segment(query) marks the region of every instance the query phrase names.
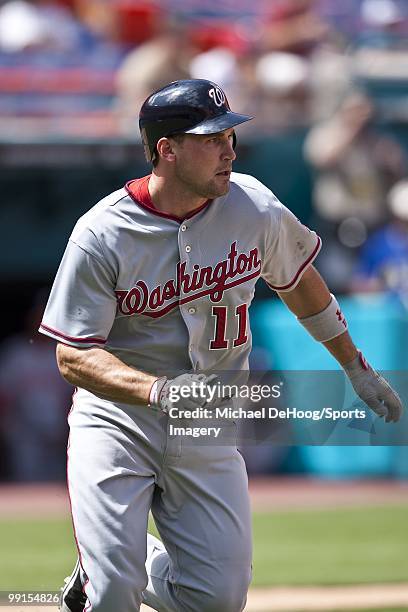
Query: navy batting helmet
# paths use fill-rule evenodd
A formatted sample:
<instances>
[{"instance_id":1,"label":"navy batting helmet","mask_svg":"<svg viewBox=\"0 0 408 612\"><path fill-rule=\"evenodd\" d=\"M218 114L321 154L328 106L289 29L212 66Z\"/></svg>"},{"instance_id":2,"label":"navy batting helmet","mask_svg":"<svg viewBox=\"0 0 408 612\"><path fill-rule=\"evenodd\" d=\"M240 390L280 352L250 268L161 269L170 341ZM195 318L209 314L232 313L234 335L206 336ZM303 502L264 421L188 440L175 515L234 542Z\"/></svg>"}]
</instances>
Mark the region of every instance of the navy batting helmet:
<instances>
[{"instance_id":1,"label":"navy batting helmet","mask_svg":"<svg viewBox=\"0 0 408 612\"><path fill-rule=\"evenodd\" d=\"M202 79L192 79L172 82L149 96L142 105L139 116L139 125L147 161L154 161L156 154L156 146L160 138L182 133L197 134L210 134L219 132L249 120L254 117L232 112L225 94L219 86L210 81Z\"/></svg>"}]
</instances>

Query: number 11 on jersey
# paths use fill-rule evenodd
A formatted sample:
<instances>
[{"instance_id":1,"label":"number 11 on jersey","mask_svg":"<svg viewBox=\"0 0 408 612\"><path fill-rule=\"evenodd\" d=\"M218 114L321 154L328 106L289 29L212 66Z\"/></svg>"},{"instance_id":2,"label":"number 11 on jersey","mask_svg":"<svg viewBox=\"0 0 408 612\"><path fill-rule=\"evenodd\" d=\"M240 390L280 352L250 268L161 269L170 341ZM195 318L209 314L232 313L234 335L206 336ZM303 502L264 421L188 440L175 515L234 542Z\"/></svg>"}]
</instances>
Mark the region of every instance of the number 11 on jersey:
<instances>
[{"instance_id":1,"label":"number 11 on jersey","mask_svg":"<svg viewBox=\"0 0 408 612\"><path fill-rule=\"evenodd\" d=\"M226 334L228 318L230 315L228 307L224 306L212 306L212 315L215 319L215 325L214 336L210 343L210 349L213 350L231 348L231 340L226 339ZM237 321L237 330L235 338L232 342L232 347L237 347L244 344L248 341L247 329L248 321L248 308L247 304L242 304L236 307L234 316Z\"/></svg>"}]
</instances>

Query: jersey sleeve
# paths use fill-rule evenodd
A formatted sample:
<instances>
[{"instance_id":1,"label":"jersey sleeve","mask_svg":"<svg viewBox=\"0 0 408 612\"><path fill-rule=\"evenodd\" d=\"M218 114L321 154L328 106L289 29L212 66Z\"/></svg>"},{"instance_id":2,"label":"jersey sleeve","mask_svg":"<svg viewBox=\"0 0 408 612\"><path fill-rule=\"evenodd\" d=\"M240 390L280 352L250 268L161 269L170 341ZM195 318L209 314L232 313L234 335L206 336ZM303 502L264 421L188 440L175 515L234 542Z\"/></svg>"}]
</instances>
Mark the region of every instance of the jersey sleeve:
<instances>
[{"instance_id":1,"label":"jersey sleeve","mask_svg":"<svg viewBox=\"0 0 408 612\"><path fill-rule=\"evenodd\" d=\"M115 317L117 305L112 274L108 266L102 258L98 258L71 240L68 244L56 276L39 330L40 332L68 345L79 347L103 346L106 342Z\"/></svg>"},{"instance_id":2,"label":"jersey sleeve","mask_svg":"<svg viewBox=\"0 0 408 612\"><path fill-rule=\"evenodd\" d=\"M277 233L271 230L270 234L272 238L271 243L267 245L262 274L263 278L272 289L278 292L290 291L296 287L306 269L311 265L321 248L321 240L319 236L300 222L289 209L281 204L281 211Z\"/></svg>"}]
</instances>

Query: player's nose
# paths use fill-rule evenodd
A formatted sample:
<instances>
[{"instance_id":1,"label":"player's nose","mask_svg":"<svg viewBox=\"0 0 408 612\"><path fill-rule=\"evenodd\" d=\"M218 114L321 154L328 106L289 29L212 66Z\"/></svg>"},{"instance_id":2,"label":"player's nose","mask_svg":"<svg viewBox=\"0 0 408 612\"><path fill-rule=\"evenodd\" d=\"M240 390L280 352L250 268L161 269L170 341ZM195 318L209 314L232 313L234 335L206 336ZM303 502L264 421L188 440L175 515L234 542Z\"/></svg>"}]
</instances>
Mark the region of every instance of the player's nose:
<instances>
[{"instance_id":1,"label":"player's nose","mask_svg":"<svg viewBox=\"0 0 408 612\"><path fill-rule=\"evenodd\" d=\"M233 138L226 138L225 141L223 151L223 158L224 160L233 161L236 159L236 154L234 148L233 141L234 143Z\"/></svg>"}]
</instances>

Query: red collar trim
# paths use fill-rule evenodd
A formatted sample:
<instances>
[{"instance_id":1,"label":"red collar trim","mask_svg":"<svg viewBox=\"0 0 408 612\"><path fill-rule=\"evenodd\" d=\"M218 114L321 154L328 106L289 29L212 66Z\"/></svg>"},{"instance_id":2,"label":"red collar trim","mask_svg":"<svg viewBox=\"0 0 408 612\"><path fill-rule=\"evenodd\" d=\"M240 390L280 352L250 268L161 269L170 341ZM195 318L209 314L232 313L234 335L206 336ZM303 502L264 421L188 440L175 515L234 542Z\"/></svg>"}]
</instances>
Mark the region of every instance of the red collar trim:
<instances>
[{"instance_id":1,"label":"red collar trim","mask_svg":"<svg viewBox=\"0 0 408 612\"><path fill-rule=\"evenodd\" d=\"M209 205L211 204L213 200L207 200L203 205L187 214L183 218L169 213L167 213L157 210L151 198L148 188L148 186L151 175L148 175L139 179L134 179L126 183L125 188L130 196L138 205L152 213L163 218L171 219L179 223L196 215Z\"/></svg>"}]
</instances>

